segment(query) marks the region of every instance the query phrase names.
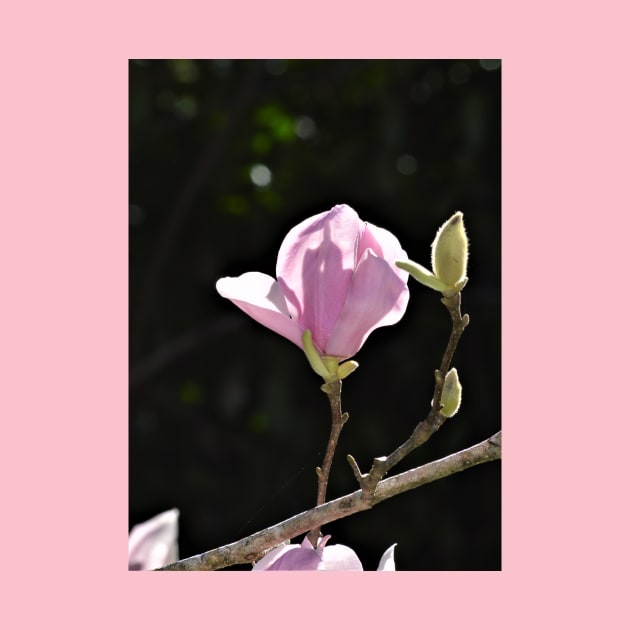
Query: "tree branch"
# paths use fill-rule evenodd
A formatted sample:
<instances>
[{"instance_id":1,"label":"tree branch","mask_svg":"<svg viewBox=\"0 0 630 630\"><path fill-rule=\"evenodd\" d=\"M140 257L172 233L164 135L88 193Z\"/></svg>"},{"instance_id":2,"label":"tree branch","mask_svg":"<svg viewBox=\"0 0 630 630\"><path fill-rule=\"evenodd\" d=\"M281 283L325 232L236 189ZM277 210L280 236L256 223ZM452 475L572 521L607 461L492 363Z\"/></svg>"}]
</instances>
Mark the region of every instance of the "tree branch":
<instances>
[{"instance_id":1,"label":"tree branch","mask_svg":"<svg viewBox=\"0 0 630 630\"><path fill-rule=\"evenodd\" d=\"M318 485L316 506L323 505L326 501L326 495L328 483L332 462L342 428L345 423L348 419L348 413L342 413L341 402L341 397L342 381L338 380L331 383L324 384L321 388L328 396L331 408L331 431L322 466L317 468ZM318 527L309 532L308 536L313 547L317 547L317 542L321 535Z\"/></svg>"},{"instance_id":2,"label":"tree branch","mask_svg":"<svg viewBox=\"0 0 630 630\"><path fill-rule=\"evenodd\" d=\"M452 330L441 362L440 369L435 371L435 385L431 408L426 418L416 426L411 436L388 456L375 458L369 472L365 474L361 473L358 464L352 455L347 455L347 460L363 492L365 500L369 501L374 495L375 489L386 473L414 450L426 442L443 424L447 419L441 412L441 397L446 376L451 364L459 341L469 321L469 316L461 313L461 292L451 296L442 298L442 302L449 312L452 322Z\"/></svg>"},{"instance_id":3,"label":"tree branch","mask_svg":"<svg viewBox=\"0 0 630 630\"><path fill-rule=\"evenodd\" d=\"M373 498L369 500L364 497L361 489L354 492L297 515L282 522L231 544L167 565L157 570L174 571L216 570L237 564L253 563L268 550L282 543L323 525L371 508L374 505L394 496L461 471L473 466L501 458L501 431L478 444L456 453L381 481L376 486Z\"/></svg>"}]
</instances>

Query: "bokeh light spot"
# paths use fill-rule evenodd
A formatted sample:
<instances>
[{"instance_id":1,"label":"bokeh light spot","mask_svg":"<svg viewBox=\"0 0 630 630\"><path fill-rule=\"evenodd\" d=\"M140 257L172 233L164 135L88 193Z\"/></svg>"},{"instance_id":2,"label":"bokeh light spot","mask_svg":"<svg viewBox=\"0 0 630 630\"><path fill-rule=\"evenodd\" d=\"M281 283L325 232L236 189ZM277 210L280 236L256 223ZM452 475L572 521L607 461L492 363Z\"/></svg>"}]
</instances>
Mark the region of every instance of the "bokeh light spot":
<instances>
[{"instance_id":1,"label":"bokeh light spot","mask_svg":"<svg viewBox=\"0 0 630 630\"><path fill-rule=\"evenodd\" d=\"M262 164L257 164L252 166L250 170L250 178L253 183L257 186L262 187L266 187L271 183L272 179L272 174L269 168Z\"/></svg>"},{"instance_id":2,"label":"bokeh light spot","mask_svg":"<svg viewBox=\"0 0 630 630\"><path fill-rule=\"evenodd\" d=\"M295 127L295 132L298 137L303 140L307 140L313 138L317 132L317 128L315 123L311 117L305 116L301 116L296 120Z\"/></svg>"},{"instance_id":3,"label":"bokeh light spot","mask_svg":"<svg viewBox=\"0 0 630 630\"><path fill-rule=\"evenodd\" d=\"M256 117L257 121L269 129L269 130L277 140L285 142L294 139L295 135L295 122L293 118L279 107L275 105L268 105L263 107L257 112Z\"/></svg>"},{"instance_id":4,"label":"bokeh light spot","mask_svg":"<svg viewBox=\"0 0 630 630\"><path fill-rule=\"evenodd\" d=\"M409 154L404 154L399 157L396 163L396 166L399 173L403 175L411 175L415 173L417 169L417 161L415 157Z\"/></svg>"}]
</instances>

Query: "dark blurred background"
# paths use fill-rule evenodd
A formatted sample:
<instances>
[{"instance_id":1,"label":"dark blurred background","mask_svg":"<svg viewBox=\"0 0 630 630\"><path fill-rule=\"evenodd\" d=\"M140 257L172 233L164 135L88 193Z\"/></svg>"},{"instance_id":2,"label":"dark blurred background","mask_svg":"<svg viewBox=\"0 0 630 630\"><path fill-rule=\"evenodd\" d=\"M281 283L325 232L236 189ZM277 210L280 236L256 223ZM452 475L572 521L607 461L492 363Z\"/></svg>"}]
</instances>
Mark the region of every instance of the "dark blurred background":
<instances>
[{"instance_id":1,"label":"dark blurred background","mask_svg":"<svg viewBox=\"0 0 630 630\"><path fill-rule=\"evenodd\" d=\"M321 382L297 347L253 321L214 290L218 278L256 270L275 276L275 256L287 230L307 217L344 202L354 207L362 219L395 232L411 259L430 267L430 246L437 229L453 212L461 209L470 239L469 282L463 293L463 310L472 318L454 357L465 392L461 409L430 441L391 471L391 475L478 443L500 429L500 61L486 60L130 60L130 304L129 527L173 506L180 509L180 556L190 556L236 540L314 506L316 491L315 467L321 464L330 424L328 400L319 389ZM367 570L374 570L383 551L395 541L397 570L500 570L500 462L491 462L403 494L364 512L323 527L335 542L353 546ZM333 465L328 497L333 498L357 489L344 455L351 452L363 469L402 443L429 408L434 378L450 332L450 319L437 294L410 279L411 301L402 323L375 331L356 357L361 367L343 382L343 408L350 413Z\"/></svg>"}]
</instances>

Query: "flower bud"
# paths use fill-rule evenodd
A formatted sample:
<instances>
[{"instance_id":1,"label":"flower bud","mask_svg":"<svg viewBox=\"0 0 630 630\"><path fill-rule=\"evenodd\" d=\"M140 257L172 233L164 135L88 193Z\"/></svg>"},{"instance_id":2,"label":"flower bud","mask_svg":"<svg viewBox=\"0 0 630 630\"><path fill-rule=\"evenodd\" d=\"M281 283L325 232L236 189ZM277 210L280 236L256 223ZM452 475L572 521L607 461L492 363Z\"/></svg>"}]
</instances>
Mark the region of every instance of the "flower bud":
<instances>
[{"instance_id":1,"label":"flower bud","mask_svg":"<svg viewBox=\"0 0 630 630\"><path fill-rule=\"evenodd\" d=\"M432 265L434 274L449 288L449 293L455 293L462 289L466 279L468 252L468 241L463 222L463 216L462 212L457 212L441 226L432 245Z\"/></svg>"},{"instance_id":2,"label":"flower bud","mask_svg":"<svg viewBox=\"0 0 630 630\"><path fill-rule=\"evenodd\" d=\"M442 407L440 413L447 418L454 416L457 412L461 403L462 389L456 368L451 368L445 378L440 401Z\"/></svg>"},{"instance_id":3,"label":"flower bud","mask_svg":"<svg viewBox=\"0 0 630 630\"><path fill-rule=\"evenodd\" d=\"M231 301L253 319L306 350L302 337L304 330L310 330L313 345L321 357L335 357L340 361L353 357L376 328L395 324L403 317L409 301L408 274L393 264L398 259L405 259L407 255L394 235L386 230L362 221L352 207L342 204L303 221L289 231L279 249L276 265L276 278L260 272L247 272L238 277L225 277L218 280L216 286L218 293ZM314 356L309 358L316 372L325 378L320 362Z\"/></svg>"}]
</instances>

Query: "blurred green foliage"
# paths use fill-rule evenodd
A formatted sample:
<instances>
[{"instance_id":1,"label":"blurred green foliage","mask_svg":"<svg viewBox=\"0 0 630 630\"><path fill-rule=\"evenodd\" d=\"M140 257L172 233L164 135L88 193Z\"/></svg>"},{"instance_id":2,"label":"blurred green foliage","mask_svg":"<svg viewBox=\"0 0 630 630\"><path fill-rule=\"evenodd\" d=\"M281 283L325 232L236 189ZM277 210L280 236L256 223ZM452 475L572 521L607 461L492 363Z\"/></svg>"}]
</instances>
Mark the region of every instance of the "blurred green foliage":
<instances>
[{"instance_id":1,"label":"blurred green foliage","mask_svg":"<svg viewBox=\"0 0 630 630\"><path fill-rule=\"evenodd\" d=\"M364 220L394 231L412 259L428 267L431 243L439 225L454 212L461 209L470 238L469 282L463 294L463 309L472 319L454 358L464 388L461 410L424 446L393 470L392 474L459 450L491 436L500 426L500 62L492 60L130 60L130 150L130 525L171 507L181 509L180 551L183 557L231 542L313 506L316 493L315 467L321 463L329 428L328 402L300 349L254 322L214 290L217 278L255 270L274 275L277 250L287 230L303 219L340 203L350 203ZM384 549L397 541L396 559L399 570L500 570L500 463L492 462L404 494L365 512L324 527L334 542L353 546L367 569L374 570ZM450 319L437 294L410 280L411 302L400 325L375 331L357 357L361 367L344 382L343 408L350 413L333 466L328 497L333 498L357 488L344 455L352 452L362 469L403 442L430 406L434 369L438 366L450 331Z\"/></svg>"}]
</instances>

